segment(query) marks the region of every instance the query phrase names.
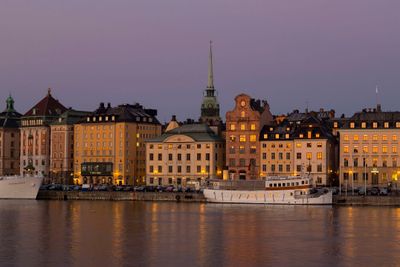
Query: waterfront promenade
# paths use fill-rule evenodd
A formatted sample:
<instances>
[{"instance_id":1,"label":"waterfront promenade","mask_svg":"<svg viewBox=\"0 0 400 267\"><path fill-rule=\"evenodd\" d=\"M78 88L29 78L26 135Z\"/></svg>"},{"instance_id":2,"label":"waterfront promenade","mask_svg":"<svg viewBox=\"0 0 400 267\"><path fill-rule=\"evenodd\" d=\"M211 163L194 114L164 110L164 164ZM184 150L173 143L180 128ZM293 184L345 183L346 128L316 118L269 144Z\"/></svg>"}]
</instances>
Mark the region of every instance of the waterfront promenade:
<instances>
[{"instance_id":1,"label":"waterfront promenade","mask_svg":"<svg viewBox=\"0 0 400 267\"><path fill-rule=\"evenodd\" d=\"M62 191L40 190L37 199L40 200L98 200L121 201L155 201L178 202L189 202L206 203L207 201L202 193L163 192L117 192L113 191L109 192L95 191L86 192L74 191ZM381 196L335 195L333 198L333 205L348 206L400 206L400 196L392 195L394 196Z\"/></svg>"}]
</instances>

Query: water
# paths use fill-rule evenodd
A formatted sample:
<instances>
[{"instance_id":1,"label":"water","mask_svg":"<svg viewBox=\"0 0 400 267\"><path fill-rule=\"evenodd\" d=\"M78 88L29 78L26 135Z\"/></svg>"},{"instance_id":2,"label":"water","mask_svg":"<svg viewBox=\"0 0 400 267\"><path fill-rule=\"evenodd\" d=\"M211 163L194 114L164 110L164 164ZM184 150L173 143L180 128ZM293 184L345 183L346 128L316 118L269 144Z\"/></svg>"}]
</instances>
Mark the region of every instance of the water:
<instances>
[{"instance_id":1,"label":"water","mask_svg":"<svg viewBox=\"0 0 400 267\"><path fill-rule=\"evenodd\" d=\"M136 202L78 201L26 201L0 200L0 266L164 266L391 266L400 265L400 208L368 207L310 207L170 203Z\"/></svg>"}]
</instances>

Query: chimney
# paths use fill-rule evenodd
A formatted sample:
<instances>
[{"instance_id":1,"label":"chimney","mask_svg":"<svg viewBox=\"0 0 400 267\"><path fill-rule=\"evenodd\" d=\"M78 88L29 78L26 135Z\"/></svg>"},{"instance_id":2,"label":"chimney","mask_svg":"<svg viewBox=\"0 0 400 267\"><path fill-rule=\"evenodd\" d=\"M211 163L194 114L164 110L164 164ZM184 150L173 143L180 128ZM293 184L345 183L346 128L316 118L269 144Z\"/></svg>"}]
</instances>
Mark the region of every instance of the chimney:
<instances>
[{"instance_id":1,"label":"chimney","mask_svg":"<svg viewBox=\"0 0 400 267\"><path fill-rule=\"evenodd\" d=\"M100 109L104 109L105 105L104 106L104 102L101 102L99 107Z\"/></svg>"},{"instance_id":2,"label":"chimney","mask_svg":"<svg viewBox=\"0 0 400 267\"><path fill-rule=\"evenodd\" d=\"M109 101L107 104L107 109L111 108L111 103Z\"/></svg>"},{"instance_id":3,"label":"chimney","mask_svg":"<svg viewBox=\"0 0 400 267\"><path fill-rule=\"evenodd\" d=\"M176 115L172 115L172 117L171 121L176 121Z\"/></svg>"},{"instance_id":4,"label":"chimney","mask_svg":"<svg viewBox=\"0 0 400 267\"><path fill-rule=\"evenodd\" d=\"M382 111L381 108L381 104L377 104L376 112L377 110L377 112L381 112Z\"/></svg>"}]
</instances>

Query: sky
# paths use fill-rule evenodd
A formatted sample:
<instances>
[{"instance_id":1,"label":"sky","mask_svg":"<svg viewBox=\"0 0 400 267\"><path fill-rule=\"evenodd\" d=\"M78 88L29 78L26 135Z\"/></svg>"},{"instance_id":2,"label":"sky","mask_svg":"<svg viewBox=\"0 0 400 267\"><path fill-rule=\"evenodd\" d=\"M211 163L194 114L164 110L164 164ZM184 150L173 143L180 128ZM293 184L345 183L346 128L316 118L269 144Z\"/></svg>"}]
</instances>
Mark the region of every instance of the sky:
<instances>
[{"instance_id":1,"label":"sky","mask_svg":"<svg viewBox=\"0 0 400 267\"><path fill-rule=\"evenodd\" d=\"M139 102L147 108L157 108L159 121L166 122L176 113L179 120L199 117L203 91L207 85L208 41L213 40L214 70L214 83L218 93L222 117L234 107L234 97L243 92L254 98L267 99L273 114L284 114L296 109L335 109L338 117L343 113L350 115L366 107L373 107L377 104L375 88L379 87L378 99L384 110L400 110L400 15L400 0L200 0L112 0L1 0L0 5L0 109L5 108L5 98L12 93L17 111L24 113L44 96L50 86L54 96L67 107L92 111L102 102L109 102L113 105Z\"/></svg>"}]
</instances>

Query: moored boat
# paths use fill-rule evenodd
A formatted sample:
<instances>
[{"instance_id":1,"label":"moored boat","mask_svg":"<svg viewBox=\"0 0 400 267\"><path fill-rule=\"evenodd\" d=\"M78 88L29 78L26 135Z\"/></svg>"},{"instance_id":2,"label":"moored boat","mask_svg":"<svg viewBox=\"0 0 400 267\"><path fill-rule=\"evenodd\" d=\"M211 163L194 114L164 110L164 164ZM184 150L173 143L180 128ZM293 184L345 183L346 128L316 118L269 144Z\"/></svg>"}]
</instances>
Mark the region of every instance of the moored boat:
<instances>
[{"instance_id":1,"label":"moored boat","mask_svg":"<svg viewBox=\"0 0 400 267\"><path fill-rule=\"evenodd\" d=\"M0 199L36 199L38 192L43 180L43 176L4 176L0 178Z\"/></svg>"},{"instance_id":2,"label":"moored boat","mask_svg":"<svg viewBox=\"0 0 400 267\"><path fill-rule=\"evenodd\" d=\"M227 181L214 182L212 188L204 189L204 196L209 202L224 203L237 203L260 204L276 204L299 205L328 205L332 204L332 191L326 188L314 188L310 177L298 176L275 176L273 177L267 177L262 181L242 181L238 183Z\"/></svg>"}]
</instances>

